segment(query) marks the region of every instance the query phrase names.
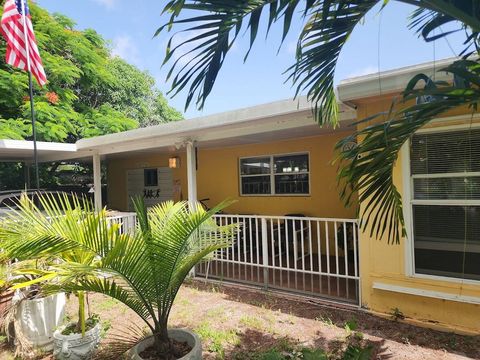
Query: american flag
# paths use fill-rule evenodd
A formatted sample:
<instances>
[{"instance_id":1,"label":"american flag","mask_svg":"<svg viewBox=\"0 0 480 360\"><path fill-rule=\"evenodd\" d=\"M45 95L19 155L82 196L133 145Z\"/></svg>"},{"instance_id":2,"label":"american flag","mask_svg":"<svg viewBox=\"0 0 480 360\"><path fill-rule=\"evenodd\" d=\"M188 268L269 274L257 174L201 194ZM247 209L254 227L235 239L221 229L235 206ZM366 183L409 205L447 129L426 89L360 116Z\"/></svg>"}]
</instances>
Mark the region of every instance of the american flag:
<instances>
[{"instance_id":1,"label":"american flag","mask_svg":"<svg viewBox=\"0 0 480 360\"><path fill-rule=\"evenodd\" d=\"M44 86L47 80L37 45L30 14L27 0L7 0L4 6L4 10L1 21L0 31L7 42L6 62L11 65L26 71L30 71L37 81L40 86ZM26 16L22 16L24 11ZM24 41L26 37L29 41Z\"/></svg>"}]
</instances>

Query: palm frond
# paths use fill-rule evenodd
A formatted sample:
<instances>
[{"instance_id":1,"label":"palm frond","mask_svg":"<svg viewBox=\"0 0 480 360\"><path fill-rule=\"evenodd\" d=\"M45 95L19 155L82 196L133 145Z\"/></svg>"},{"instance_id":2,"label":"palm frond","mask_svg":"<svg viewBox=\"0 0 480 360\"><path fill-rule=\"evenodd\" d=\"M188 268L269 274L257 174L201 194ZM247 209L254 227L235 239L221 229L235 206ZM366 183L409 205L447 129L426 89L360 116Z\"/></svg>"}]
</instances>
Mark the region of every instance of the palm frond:
<instances>
[{"instance_id":1,"label":"palm frond","mask_svg":"<svg viewBox=\"0 0 480 360\"><path fill-rule=\"evenodd\" d=\"M206 99L210 93L227 54L244 27L249 34L249 47L243 60L246 60L255 42L264 16L267 26L267 35L273 23L282 22L282 44L290 30L295 11L302 2L298 0L253 0L237 1L215 0L175 0L170 2L165 6L164 13L170 13L170 19L156 31L155 36L164 31L171 31L174 27L184 28L173 35L168 43L163 64L171 61L172 65L168 73L167 81L172 80L170 93L173 97L189 85L185 108L188 108L193 99L199 109L203 108ZM313 1L307 1L302 12L304 16L311 5ZM175 45L175 37L181 38L182 33L189 37ZM193 12L194 16L182 17L184 11Z\"/></svg>"},{"instance_id":2,"label":"palm frond","mask_svg":"<svg viewBox=\"0 0 480 360\"><path fill-rule=\"evenodd\" d=\"M20 260L36 258L68 252L73 256L72 252L80 248L88 253L88 256L103 255L102 251L106 248L106 243L112 242L118 234L118 225L110 225L104 212L95 213L91 211L92 207L90 201L84 198L74 198L74 204L71 204L71 196L65 195L57 197L47 194L40 197L42 211L28 198L21 199L18 205L18 209L13 209L3 221L0 227L0 243L11 258L15 258Z\"/></svg>"},{"instance_id":3,"label":"palm frond","mask_svg":"<svg viewBox=\"0 0 480 360\"><path fill-rule=\"evenodd\" d=\"M18 286L25 286L42 282L43 293L49 294L61 291L72 292L86 291L99 293L112 297L129 307L144 321L153 333L160 333L166 327L172 304L181 285L191 269L209 253L232 243L236 225L218 226L211 216L232 203L227 200L208 212L199 204L165 202L147 210L142 199L135 199L138 222L137 231L120 234L120 226L109 222L105 211L95 212L89 201L75 198L72 204L65 199L45 198L42 203L43 212L27 199L23 200L13 215L0 224L0 246L6 249L7 255L23 260L18 264L26 264L27 259L48 259L47 265L40 268L34 266L18 268L18 274L33 275L35 279L21 282Z\"/></svg>"},{"instance_id":4,"label":"palm frond","mask_svg":"<svg viewBox=\"0 0 480 360\"><path fill-rule=\"evenodd\" d=\"M290 30L296 10L303 4L300 14L306 22L298 40L295 63L287 71L289 77L296 89L295 96L305 92L312 103L315 119L321 124L338 125L338 106L334 89L334 75L340 52L354 29L375 5L382 3L382 0L363 0L341 1L312 0L302 2L298 0L251 0L237 1L215 0L171 0L163 11L170 14L169 20L157 30L156 35L163 31L177 30L168 43L164 63L172 63L166 81L171 80L171 89L169 93L174 96L187 87L186 109L195 98L196 106L201 109L212 89L226 56L243 28L249 33L250 39L249 46L245 56L247 58L258 35L263 16L266 16L267 35L274 23L282 23L282 44ZM467 44L478 46L478 33L480 29L478 0L398 0L418 7L412 16L411 28L416 28L428 42L447 35L450 31L442 31L441 26L458 21L462 24L458 27L471 32ZM176 44L174 40L176 36L186 39ZM431 35L437 29L439 34ZM383 8L387 2L383 1Z\"/></svg>"},{"instance_id":5,"label":"palm frond","mask_svg":"<svg viewBox=\"0 0 480 360\"><path fill-rule=\"evenodd\" d=\"M429 7L419 7L411 14L409 28L414 29L421 35L425 41L429 42L446 37L453 33L461 31L466 33L466 40L464 43L464 50L458 55L464 55L469 56L474 52L478 52L479 48L480 24L480 3L475 0L455 0L453 1L438 0L429 2ZM415 1L421 6L422 1Z\"/></svg>"},{"instance_id":6,"label":"palm frond","mask_svg":"<svg viewBox=\"0 0 480 360\"><path fill-rule=\"evenodd\" d=\"M341 189L341 196L348 206L352 204L352 194L357 193L360 206L361 229L370 229L370 236L380 238L386 235L389 242L399 242L401 237L405 235L401 196L394 183L393 170L400 150L404 143L409 140L414 133L432 120L453 109L467 107L473 113L478 111L480 100L480 65L479 61L460 60L438 71L454 74L455 82L451 84L429 80L424 88L418 88L418 83L429 78L424 75L415 76L408 85L401 98L397 100L390 111L372 116L355 124L359 129L355 133L339 142L336 146L338 153L339 169L338 178ZM359 142L355 148L344 146L352 142ZM417 99L423 99L428 96L429 102L420 101L417 104Z\"/></svg>"},{"instance_id":7,"label":"palm frond","mask_svg":"<svg viewBox=\"0 0 480 360\"><path fill-rule=\"evenodd\" d=\"M301 33L297 46L296 62L288 71L292 80L296 87L296 95L306 91L309 101L313 102L315 119L321 124L328 124L337 125L338 117L338 104L335 93L334 82L334 75L340 52L354 29L374 6L378 4L379 0L358 0L354 1L315 1L307 12L308 20Z\"/></svg>"}]
</instances>

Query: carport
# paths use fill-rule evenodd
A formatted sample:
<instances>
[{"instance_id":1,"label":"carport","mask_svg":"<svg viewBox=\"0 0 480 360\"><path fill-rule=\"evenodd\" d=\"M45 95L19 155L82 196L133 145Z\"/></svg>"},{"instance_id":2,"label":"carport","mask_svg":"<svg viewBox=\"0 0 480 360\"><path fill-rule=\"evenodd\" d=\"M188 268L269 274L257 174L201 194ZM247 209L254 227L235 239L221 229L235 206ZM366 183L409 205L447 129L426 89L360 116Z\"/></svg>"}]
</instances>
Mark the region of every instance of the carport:
<instances>
[{"instance_id":1,"label":"carport","mask_svg":"<svg viewBox=\"0 0 480 360\"><path fill-rule=\"evenodd\" d=\"M37 151L39 163L69 160L77 160L88 163L93 162L94 176L94 191L95 205L98 210L102 207L101 186L101 166L100 155L87 150L81 151L77 151L77 144L49 142L37 142ZM25 187L29 187L28 180L30 167L33 163L34 153L34 141L18 140L0 139L0 162L6 162L23 163L25 167Z\"/></svg>"}]
</instances>

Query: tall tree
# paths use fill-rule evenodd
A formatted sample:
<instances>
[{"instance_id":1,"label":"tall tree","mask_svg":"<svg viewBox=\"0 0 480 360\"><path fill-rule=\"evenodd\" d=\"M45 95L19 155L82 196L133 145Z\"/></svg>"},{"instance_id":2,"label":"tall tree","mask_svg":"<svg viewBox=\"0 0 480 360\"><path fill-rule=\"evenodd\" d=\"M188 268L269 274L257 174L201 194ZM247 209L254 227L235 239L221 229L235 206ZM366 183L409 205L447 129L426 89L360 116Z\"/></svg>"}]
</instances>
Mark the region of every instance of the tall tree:
<instances>
[{"instance_id":1,"label":"tall tree","mask_svg":"<svg viewBox=\"0 0 480 360\"><path fill-rule=\"evenodd\" d=\"M32 17L39 46L49 81L43 89L35 85L34 94L37 122L38 140L45 141L74 142L81 138L96 136L182 119L182 114L170 106L165 98L156 86L154 78L146 72L142 71L118 57L112 57L109 45L95 30L89 29L82 31L76 30L74 21L60 14L51 14L32 2L31 7ZM0 139L31 139L30 105L28 99L28 78L26 74L5 64L6 43L0 39ZM23 188L24 176L21 164L0 163L0 190ZM41 179L42 187L52 187L64 180L64 176L60 177L58 164L41 164ZM88 167L74 167L83 173ZM0 0L0 18L3 10L2 1Z\"/></svg>"},{"instance_id":2,"label":"tall tree","mask_svg":"<svg viewBox=\"0 0 480 360\"><path fill-rule=\"evenodd\" d=\"M139 126L177 120L182 118L182 114L170 107L156 86L154 77L117 57L112 57L108 44L96 31L89 29L82 31L77 30L72 20L60 14L51 14L37 5L31 4L32 18L49 82L44 88L35 87L35 103L37 118L39 140L74 142L80 138L100 135L133 129ZM29 139L31 134L30 111L28 99L28 80L26 74L6 65L4 61L0 61L0 138ZM5 57L5 43L0 40L0 59Z\"/></svg>"},{"instance_id":3,"label":"tall tree","mask_svg":"<svg viewBox=\"0 0 480 360\"><path fill-rule=\"evenodd\" d=\"M304 24L298 40L294 64L287 70L290 79L296 87L296 95L305 92L312 103L315 117L320 124L338 125L338 105L334 90L334 75L338 58L344 45L355 28L372 8L379 4L387 7L389 0L333 0L253 0L235 1L213 0L172 0L164 7L164 13L170 17L157 31L157 35L164 31L178 31L195 34L173 47L175 34L168 44L164 63L170 63L171 67L168 78L171 82L170 94L176 95L184 88L188 89L186 108L194 101L197 107L202 108L213 87L224 60L243 28L249 33L250 45L245 60L258 36L262 17L266 18L267 34L274 25L279 24L282 28L282 42L290 31L294 14L300 10ZM401 198L393 182L393 167L401 147L415 131L435 117L453 108L467 106L476 112L480 98L480 63L477 58L466 60L473 53L479 56L480 4L479 0L395 0L400 2L417 6L411 18L411 28L416 30L426 41L433 41L457 31L464 31L466 35L464 57L446 69L456 75L454 84L441 84L427 79L425 89L414 90L417 83L426 79L420 76L412 79L401 99L397 100L389 113L364 120L369 121L376 119L382 124L367 126L344 141L363 139L356 148L341 152L343 141L338 146L342 168L339 174L342 196L348 205L352 193L358 193L360 202L368 206L362 207L361 224L364 230L371 225L372 233L380 237L388 231L389 238L397 242L404 233ZM428 94L434 101L411 106L411 100ZM442 27L448 24L457 28L450 31L443 31ZM180 57L172 55L184 52ZM186 63L180 59L191 59Z\"/></svg>"}]
</instances>

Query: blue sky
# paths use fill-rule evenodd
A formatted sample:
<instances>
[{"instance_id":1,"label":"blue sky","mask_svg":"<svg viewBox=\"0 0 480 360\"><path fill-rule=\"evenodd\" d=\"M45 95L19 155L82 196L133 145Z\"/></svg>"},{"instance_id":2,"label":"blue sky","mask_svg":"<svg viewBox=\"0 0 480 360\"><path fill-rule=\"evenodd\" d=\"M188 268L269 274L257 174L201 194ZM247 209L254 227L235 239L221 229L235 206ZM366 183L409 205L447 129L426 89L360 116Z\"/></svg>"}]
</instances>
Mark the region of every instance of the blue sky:
<instances>
[{"instance_id":1,"label":"blue sky","mask_svg":"<svg viewBox=\"0 0 480 360\"><path fill-rule=\"evenodd\" d=\"M158 87L165 93L170 87L164 82L168 67L161 68L161 64L169 36L164 34L152 39L153 33L166 18L159 17L165 1L155 2L151 0L76 0L72 1L52 0L36 0L40 5L52 12L62 13L72 18L80 29L93 28L111 42L113 53L151 73L157 81ZM443 39L427 44L411 31L407 29L408 16L413 8L391 0L387 7L380 13L374 9L367 17L364 23L357 27L340 56L336 74L336 83L346 78L395 68L452 56L461 49L461 35L453 36L450 40L450 45ZM292 97L295 93L290 83L285 83L286 77L283 73L294 60L295 41L301 24L298 22L277 55L281 29L274 29L266 40L260 35L246 63L242 61L248 46L248 35L240 39L229 55L203 111L199 111L192 107L185 113L188 118L229 110ZM182 92L169 102L183 112L186 94Z\"/></svg>"}]
</instances>

